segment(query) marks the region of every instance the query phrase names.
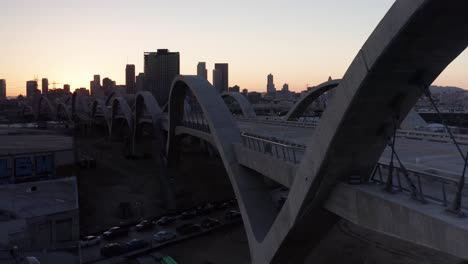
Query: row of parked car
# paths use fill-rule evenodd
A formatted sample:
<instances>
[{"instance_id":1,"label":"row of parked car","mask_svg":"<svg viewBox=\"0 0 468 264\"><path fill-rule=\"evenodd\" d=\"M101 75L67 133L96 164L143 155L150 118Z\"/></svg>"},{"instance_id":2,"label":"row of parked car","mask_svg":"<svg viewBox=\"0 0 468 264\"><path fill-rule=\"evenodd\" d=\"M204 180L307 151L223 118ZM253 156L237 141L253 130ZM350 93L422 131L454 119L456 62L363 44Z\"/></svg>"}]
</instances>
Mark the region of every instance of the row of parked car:
<instances>
[{"instance_id":1,"label":"row of parked car","mask_svg":"<svg viewBox=\"0 0 468 264\"><path fill-rule=\"evenodd\" d=\"M157 220L143 220L135 226L135 230L139 232L148 231L153 229L154 225L163 226L168 226L174 223L178 220L187 220L192 219L198 216L203 216L219 210L224 210L237 205L237 201L234 199L229 201L214 203L208 203L183 212L176 216L164 216ZM175 228L176 232L169 230L162 230L153 235L152 240L157 243L165 242L176 238L178 234L183 236L201 231L204 229L209 229L217 226L221 224L218 219L208 217L204 219L199 223L188 223L180 225ZM136 250L145 248L149 246L150 242L138 239L134 239L124 243L110 243L101 248L101 254L106 257L110 257L119 255ZM130 228L117 227L113 227L108 230L103 232L101 236L89 236L84 238L81 242L81 247L96 245L100 243L101 239L110 241L116 238L127 236ZM229 210L225 212L225 219L230 220L241 219L241 214L235 210Z\"/></svg>"},{"instance_id":2,"label":"row of parked car","mask_svg":"<svg viewBox=\"0 0 468 264\"><path fill-rule=\"evenodd\" d=\"M220 225L222 223L218 220L213 218L205 218L200 224L192 223L187 223L176 227L176 232L165 230L160 231L153 235L153 241L157 243L163 243L174 239L177 237L177 233L183 236L195 233L200 232L204 229L210 229ZM105 257L111 257L120 255L129 252L145 248L150 246L150 242L140 239L134 239L124 243L110 243L101 248L101 254ZM234 210L230 210L225 213L226 220L231 220L240 219L241 217L240 213ZM169 225L175 221L174 218L169 218L162 218L156 222L163 225ZM113 228L110 232L113 235L121 232L116 230L124 230L122 229L117 229ZM143 221L137 225L141 228L148 225L146 221ZM110 231L106 231L105 234Z\"/></svg>"}]
</instances>

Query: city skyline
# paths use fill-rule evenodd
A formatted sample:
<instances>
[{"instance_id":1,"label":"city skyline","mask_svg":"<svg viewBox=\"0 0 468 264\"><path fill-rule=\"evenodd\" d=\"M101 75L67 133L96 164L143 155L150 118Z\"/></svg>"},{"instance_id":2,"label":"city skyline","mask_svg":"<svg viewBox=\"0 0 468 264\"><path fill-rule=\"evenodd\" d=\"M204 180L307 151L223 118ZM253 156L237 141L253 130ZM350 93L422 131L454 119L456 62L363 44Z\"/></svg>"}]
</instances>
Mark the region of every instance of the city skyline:
<instances>
[{"instance_id":1,"label":"city skyline","mask_svg":"<svg viewBox=\"0 0 468 264\"><path fill-rule=\"evenodd\" d=\"M0 30L7 42L2 43L0 73L0 78L6 80L8 96L25 95L26 82L35 78L48 78L50 82L69 83L72 89L83 87L89 88L89 81L95 73L113 79L119 84L125 84L125 64L136 64L136 74L143 72L143 53L165 48L180 52L180 73L195 75L197 63L204 60L207 64L208 80L212 80L214 64L221 61L230 64L229 86L238 85L251 91L264 91L266 74L273 73L277 83L289 83L291 91L299 91L327 80L329 75L336 79L341 78L352 60L380 20L394 1L390 0L378 1L363 0L346 3L336 0L324 3L316 1L263 1L254 5L244 0L226 4L209 1L194 3L187 1L168 3L141 0L134 3L102 1L82 1L78 2L47 0L40 3L29 0L1 2L0 9L6 10ZM442 75L434 84L468 88L468 79L463 78L468 65L468 55L462 54ZM160 15L155 16L150 13L155 10L161 10ZM80 17L84 11L88 15L85 22ZM168 20L172 21L166 27L159 26Z\"/></svg>"}]
</instances>

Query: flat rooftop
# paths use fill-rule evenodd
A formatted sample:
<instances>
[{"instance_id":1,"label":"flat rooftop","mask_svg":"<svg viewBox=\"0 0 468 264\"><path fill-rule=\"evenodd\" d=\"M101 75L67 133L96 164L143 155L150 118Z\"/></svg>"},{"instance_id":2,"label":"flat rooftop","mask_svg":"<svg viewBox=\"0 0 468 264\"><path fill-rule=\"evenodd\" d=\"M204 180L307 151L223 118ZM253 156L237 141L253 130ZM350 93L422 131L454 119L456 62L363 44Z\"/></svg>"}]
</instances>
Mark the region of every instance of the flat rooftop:
<instances>
[{"instance_id":1,"label":"flat rooftop","mask_svg":"<svg viewBox=\"0 0 468 264\"><path fill-rule=\"evenodd\" d=\"M57 180L35 182L18 184L0 185L0 211L7 212L14 215L18 219L53 214L78 209L77 192L77 183L75 177L71 177Z\"/></svg>"},{"instance_id":2,"label":"flat rooftop","mask_svg":"<svg viewBox=\"0 0 468 264\"><path fill-rule=\"evenodd\" d=\"M73 148L73 138L69 136L59 135L49 131L44 130L32 129L0 128L0 155L11 155L25 153L42 152L71 149Z\"/></svg>"}]
</instances>

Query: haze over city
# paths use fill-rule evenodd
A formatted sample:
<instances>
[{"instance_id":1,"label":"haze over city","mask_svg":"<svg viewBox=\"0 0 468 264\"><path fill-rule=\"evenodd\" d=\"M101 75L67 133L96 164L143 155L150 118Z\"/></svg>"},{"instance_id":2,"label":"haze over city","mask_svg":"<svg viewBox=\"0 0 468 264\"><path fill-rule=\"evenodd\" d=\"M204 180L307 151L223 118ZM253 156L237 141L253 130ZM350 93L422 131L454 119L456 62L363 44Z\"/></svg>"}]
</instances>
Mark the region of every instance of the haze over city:
<instances>
[{"instance_id":1,"label":"haze over city","mask_svg":"<svg viewBox=\"0 0 468 264\"><path fill-rule=\"evenodd\" d=\"M274 73L277 86L288 83L292 91L300 91L324 81L329 77L341 78L359 49L394 1L390 0L328 1L230 1L151 1L147 0L131 1L100 1L21 0L0 2L2 16L0 28L3 40L0 51L1 60L0 77L7 80L7 96L25 94L26 81L38 78L48 78L51 83L55 81L62 84L70 84L72 89L83 87L89 88L89 83L94 74L112 78L119 84L125 84L125 64L136 64L136 73L143 72L143 52L166 48L181 53L181 74L195 74L197 62L206 60L209 81L214 63L225 62L230 64L230 86L236 85L254 91L265 91L267 73ZM468 81L464 76L468 61L467 55L461 55L434 84L468 87Z\"/></svg>"}]
</instances>

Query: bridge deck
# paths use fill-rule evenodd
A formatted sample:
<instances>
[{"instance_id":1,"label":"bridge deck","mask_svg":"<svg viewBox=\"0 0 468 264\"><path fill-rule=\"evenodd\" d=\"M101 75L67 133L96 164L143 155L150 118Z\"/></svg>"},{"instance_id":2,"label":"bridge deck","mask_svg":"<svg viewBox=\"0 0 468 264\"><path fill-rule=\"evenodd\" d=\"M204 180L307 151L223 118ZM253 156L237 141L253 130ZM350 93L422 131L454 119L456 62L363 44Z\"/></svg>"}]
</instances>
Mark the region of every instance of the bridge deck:
<instances>
[{"instance_id":1,"label":"bridge deck","mask_svg":"<svg viewBox=\"0 0 468 264\"><path fill-rule=\"evenodd\" d=\"M464 162L457 151L456 146L452 143L440 142L428 140L421 140L398 137L396 141L396 151L403 163L410 168L424 172L429 172L446 176L458 178L462 172ZM314 131L312 127L298 127L275 124L269 124L258 122L237 121L241 131L268 138L274 138L284 140L306 146ZM384 163L389 163L391 152L388 147L382 155L381 160ZM460 145L462 150L466 153L468 152L468 145ZM298 153L297 157L300 160L302 153Z\"/></svg>"}]
</instances>

